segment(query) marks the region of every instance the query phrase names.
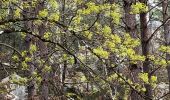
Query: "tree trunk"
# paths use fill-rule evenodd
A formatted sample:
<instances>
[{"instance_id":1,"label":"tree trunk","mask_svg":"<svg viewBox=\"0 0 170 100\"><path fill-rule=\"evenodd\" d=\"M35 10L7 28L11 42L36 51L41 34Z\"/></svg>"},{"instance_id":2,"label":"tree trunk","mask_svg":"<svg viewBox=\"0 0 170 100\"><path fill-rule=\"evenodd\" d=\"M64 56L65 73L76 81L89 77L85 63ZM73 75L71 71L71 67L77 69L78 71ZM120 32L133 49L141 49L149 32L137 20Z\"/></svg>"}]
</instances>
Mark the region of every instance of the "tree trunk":
<instances>
[{"instance_id":1,"label":"tree trunk","mask_svg":"<svg viewBox=\"0 0 170 100\"><path fill-rule=\"evenodd\" d=\"M165 44L168 46L170 46L170 32L169 34L170 30L170 21L168 21L168 22L164 24L164 36L166 44L165 42ZM168 8L169 10L168 5L168 0L164 0L162 4L163 12L163 22L166 21L166 20L169 16L168 12L169 12ZM169 91L170 89L170 65L168 65L167 68L169 83ZM170 54L166 54L166 60L170 60Z\"/></svg>"},{"instance_id":2,"label":"tree trunk","mask_svg":"<svg viewBox=\"0 0 170 100\"><path fill-rule=\"evenodd\" d=\"M125 18L124 22L126 26L125 29L125 31L131 35L131 37L136 38L137 38L136 21L136 15L134 14L130 14L131 10L131 5L135 3L137 1L133 0L124 0L124 9L125 13L124 18L125 16L124 20ZM129 76L134 83L138 83L139 82L138 78L138 74L140 71L140 69L138 65L137 64L133 65L135 64L130 64L129 68L130 66L130 69L134 69L129 71L131 71L131 75L129 75ZM131 100L135 100L137 99L139 100L140 98L140 96L135 92L137 91L131 90L131 94L130 97L131 95ZM137 54L141 53L139 52L139 48L135 48L137 49L135 50ZM133 66L137 66L137 68L131 68L131 67L135 67Z\"/></svg>"},{"instance_id":3,"label":"tree trunk","mask_svg":"<svg viewBox=\"0 0 170 100\"><path fill-rule=\"evenodd\" d=\"M147 23L148 22L147 19L147 12L144 12L140 13L140 23L141 35L142 51L142 55L146 56L146 57L150 54L150 44L148 40L150 35ZM146 100L151 100L153 97L152 89L151 85L147 84L144 84L144 85L146 89L145 96L146 96ZM151 70L150 62L148 58L146 58L145 61L143 63L143 71L144 73L148 73L149 74ZM146 5L147 5L147 1L149 0L139 0L140 2L145 4ZM149 81L150 79L150 75L148 75Z\"/></svg>"},{"instance_id":4,"label":"tree trunk","mask_svg":"<svg viewBox=\"0 0 170 100\"><path fill-rule=\"evenodd\" d=\"M36 95L36 91L35 87L36 83L35 80L31 80L28 84L28 88L27 86L28 92L28 100L35 100L34 97ZM32 43L32 39L31 35L27 34L25 40L24 45L25 43L25 50L29 51L30 45ZM32 21L25 21L24 23L24 27L27 31L29 28L29 31L33 31L33 29L32 24L33 26ZM31 14L26 12L27 11L31 12L33 10L30 8L24 8L24 11L21 13L23 14L23 18L28 18L30 16L34 16L32 15ZM34 70L34 65L29 63L28 64L29 68L29 72L28 76L31 76L33 74ZM29 2L29 0L23 0L23 2ZM27 55L31 57L31 54L30 53Z\"/></svg>"},{"instance_id":5,"label":"tree trunk","mask_svg":"<svg viewBox=\"0 0 170 100\"><path fill-rule=\"evenodd\" d=\"M49 72L44 72L40 73L42 74L41 91L41 97L40 95L41 100L48 100L49 94L49 85L48 87L49 81L48 83L49 76ZM47 59L48 55L48 50L47 46L42 40L38 40L38 46L40 53L40 58L45 61ZM38 32L39 32L39 36L43 38L45 31L46 33L46 29L45 24L48 22L44 21L43 22L42 24L37 26ZM38 3L36 10L36 14L38 14L39 11L43 10L45 5L44 2L45 1L39 1L39 5ZM48 65L48 63L44 63L46 64L42 66L43 67L42 70L45 66L46 65Z\"/></svg>"},{"instance_id":6,"label":"tree trunk","mask_svg":"<svg viewBox=\"0 0 170 100\"><path fill-rule=\"evenodd\" d=\"M42 81L41 96L41 100L48 100L49 89L48 84L49 84L48 81L49 77L49 73L47 72L43 72L42 75L43 73L42 77ZM48 56L47 55L48 51L47 46L43 41L39 40L38 43L40 52L42 53L40 53L41 59L42 59L46 60ZM45 31L45 27L43 24L38 27L40 37L41 36L42 37L44 35ZM44 65L43 67L45 67Z\"/></svg>"}]
</instances>

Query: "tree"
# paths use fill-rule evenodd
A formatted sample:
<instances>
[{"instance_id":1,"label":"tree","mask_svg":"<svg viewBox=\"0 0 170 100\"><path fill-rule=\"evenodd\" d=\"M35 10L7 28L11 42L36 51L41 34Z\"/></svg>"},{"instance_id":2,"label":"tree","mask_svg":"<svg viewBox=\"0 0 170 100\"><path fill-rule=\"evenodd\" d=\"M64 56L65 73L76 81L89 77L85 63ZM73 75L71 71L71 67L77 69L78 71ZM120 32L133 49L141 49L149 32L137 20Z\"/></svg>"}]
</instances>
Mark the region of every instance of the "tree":
<instances>
[{"instance_id":1,"label":"tree","mask_svg":"<svg viewBox=\"0 0 170 100\"><path fill-rule=\"evenodd\" d=\"M9 52L3 52L2 55L7 55L8 59L1 61L2 65L9 62L9 66L13 66L18 69L10 73L16 72L22 75L22 80L11 80L11 82L16 82L19 84L28 86L28 99L32 100L36 100L36 96L42 100L53 99L96 99L100 100L127 99L133 99L131 100L142 99L149 100L158 99L154 94L154 90L158 82L156 77L157 71L161 68L165 68L169 63L168 53L169 47L162 45L162 42L159 43L160 47L155 49L152 53L150 51L152 46L151 43L158 40L155 34L164 26L164 30L166 43L168 43L168 38L169 23L167 22L169 18L167 13L168 1L163 1L156 3L154 7L147 3L151 0L121 0L123 1L115 0L61 0L10 0L1 2L0 30L2 50L3 51L7 50ZM153 9L160 8L159 4L163 5L163 23L151 34L149 23L153 20L159 20L160 18L156 19L152 18ZM4 41L5 35L9 35L13 39L12 34L18 34L17 42L21 45L22 49L17 46L18 45L11 46L11 44ZM20 73L19 71L29 73L27 74ZM22 42L18 42L20 38ZM140 54L140 47L142 51ZM167 54L165 59L165 53ZM159 98L163 98L160 95Z\"/></svg>"},{"instance_id":2,"label":"tree","mask_svg":"<svg viewBox=\"0 0 170 100\"><path fill-rule=\"evenodd\" d=\"M131 14L131 8L132 4L136 3L136 1L134 0L128 1L130 0L124 0L124 5L125 17L124 21L126 28L125 26L125 31L131 35L131 37L138 39L136 38L138 38L137 29L136 15L135 14ZM140 66L136 64L130 64L130 75L132 79L132 81L136 83L139 82L137 75L138 75L141 70L140 71ZM131 93L131 99L134 100L140 97L139 96L136 92L137 91L132 90ZM140 54L139 49L140 51L139 47L137 48L136 48L135 52L139 54Z\"/></svg>"},{"instance_id":3,"label":"tree","mask_svg":"<svg viewBox=\"0 0 170 100\"><path fill-rule=\"evenodd\" d=\"M170 38L169 35L170 28L169 25L169 21L166 22L166 20L167 20L169 15L168 12L169 11L168 8L168 2L169 1L165 0L162 2L162 6L163 12L162 10L163 14L163 22L165 22L164 27L164 32L165 42L165 46L169 46L170 41L169 38ZM170 81L170 68L168 64L167 68L168 74L168 78ZM167 62L170 58L170 57L169 53L166 53L166 60ZM169 89L170 91L170 86Z\"/></svg>"},{"instance_id":4,"label":"tree","mask_svg":"<svg viewBox=\"0 0 170 100\"><path fill-rule=\"evenodd\" d=\"M142 50L142 54L147 57L149 55L150 53L150 41L148 41L150 35L147 23L147 14L146 12L142 12L140 15L140 19L141 35L141 40ZM144 62L143 63L143 71L146 73L148 73L148 77L150 81L150 77L151 77L149 73L151 72L150 68L149 64L150 66L150 63L149 58L146 58ZM152 89L151 85L147 84L145 84L146 91L146 95L149 99L148 100L152 99L153 98ZM146 5L147 5L147 0L140 0L140 3L142 3Z\"/></svg>"}]
</instances>

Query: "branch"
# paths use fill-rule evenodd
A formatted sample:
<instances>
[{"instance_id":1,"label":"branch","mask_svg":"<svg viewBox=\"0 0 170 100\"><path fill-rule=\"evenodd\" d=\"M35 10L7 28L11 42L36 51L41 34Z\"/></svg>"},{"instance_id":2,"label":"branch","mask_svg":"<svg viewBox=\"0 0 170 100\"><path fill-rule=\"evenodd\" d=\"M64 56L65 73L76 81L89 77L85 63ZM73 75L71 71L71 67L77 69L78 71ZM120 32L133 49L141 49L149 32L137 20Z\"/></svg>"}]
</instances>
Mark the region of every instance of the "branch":
<instances>
[{"instance_id":1,"label":"branch","mask_svg":"<svg viewBox=\"0 0 170 100\"><path fill-rule=\"evenodd\" d=\"M162 26L163 26L169 21L170 17L170 16L164 21L163 22L159 27L156 28L156 29L151 35L147 41L147 43L152 39Z\"/></svg>"},{"instance_id":2,"label":"branch","mask_svg":"<svg viewBox=\"0 0 170 100\"><path fill-rule=\"evenodd\" d=\"M155 100L159 100L163 98L169 94L170 94L170 92L167 93Z\"/></svg>"},{"instance_id":3,"label":"branch","mask_svg":"<svg viewBox=\"0 0 170 100\"><path fill-rule=\"evenodd\" d=\"M106 78L102 77L95 72L92 70L94 69L92 69L87 65L83 63L80 59L66 48L60 44L60 43L49 40L47 40L38 35L33 34L33 33L26 30L21 30L16 32L24 32L29 34L41 40L41 41L51 43L56 45L63 49L66 53L74 57L74 59L77 59L86 69L87 70L93 74L96 76L94 77L98 77L104 81L110 84L110 85L114 84L106 80ZM148 97L141 95L143 94L139 92L127 81L125 81L127 80L122 77L124 76L122 76L118 73L115 71L113 72L116 73L119 77L120 78L132 89L138 93L138 95L139 95L144 98L148 98ZM93 52L93 51L88 45L88 50L91 50L89 51L93 53L91 54L95 54L99 59L103 59L101 58ZM79 40L81 38L79 37L78 37L74 31L69 31L73 34L72 35L76 36ZM14 31L10 30L12 31L10 32L15 32L15 29Z\"/></svg>"},{"instance_id":4,"label":"branch","mask_svg":"<svg viewBox=\"0 0 170 100\"><path fill-rule=\"evenodd\" d=\"M45 39L38 35L33 34L33 33L23 29L20 30L12 30L7 33L12 32L24 32L29 34L41 40L41 41L51 43L56 45L63 49L66 53L74 57L74 59L77 59L86 69L87 70L93 74L96 76L94 77L98 77L104 81L110 84L110 85L114 84L106 80L107 79L99 75L95 72L94 72L92 68L91 68L87 65L82 62L76 55L71 52L66 48L62 45L60 43ZM39 18L27 18L25 19L13 19L5 20L0 22L0 25L2 25L6 23L13 22L23 21L38 20L43 20L57 24L60 28L64 29L65 32L68 32L72 34L72 35L77 37L78 39L83 40L83 39L76 35L76 32L72 30L67 30L67 26L64 26L66 25L60 23L57 21L50 20ZM142 95L142 93L141 93L134 88L128 81L125 81L127 80L122 77L124 76L122 76L118 73L115 71L114 71L119 77L120 78L132 89L137 92L139 96L140 95L143 98L149 98L147 97ZM100 60L101 58L98 56L97 56L90 47L86 45L88 49L91 53L96 55Z\"/></svg>"},{"instance_id":5,"label":"branch","mask_svg":"<svg viewBox=\"0 0 170 100\"><path fill-rule=\"evenodd\" d=\"M0 45L7 47L15 51L19 54L20 57L22 57L21 53L15 48L5 43L0 43Z\"/></svg>"},{"instance_id":6,"label":"branch","mask_svg":"<svg viewBox=\"0 0 170 100\"><path fill-rule=\"evenodd\" d=\"M61 27L59 28L63 27L61 28L66 28L68 27L63 24L59 22L54 20L50 20L46 18L45 18L31 17L29 18L20 18L12 19L2 20L0 21L0 25L3 25L7 23L11 23L12 21L12 23L25 21L29 21L40 20L47 21L53 23L54 23L59 26Z\"/></svg>"},{"instance_id":7,"label":"branch","mask_svg":"<svg viewBox=\"0 0 170 100\"><path fill-rule=\"evenodd\" d=\"M114 70L112 71L117 74L119 78L120 78L133 90L139 95L143 98L146 99L144 98L150 99L152 99L146 96L142 95L142 93L135 89L125 78ZM88 44L85 44L87 48L91 53L95 55L100 59L101 59L102 62L102 58L99 57L101 56L96 55L93 51L89 46L86 45ZM84 40L83 39L75 34L76 33L72 31L72 34L80 40ZM100 77L100 78L111 85L113 84L105 79L107 78ZM105 63L104 63L105 65L107 64ZM85 66L87 66L86 64Z\"/></svg>"},{"instance_id":8,"label":"branch","mask_svg":"<svg viewBox=\"0 0 170 100\"><path fill-rule=\"evenodd\" d=\"M161 1L151 8L145 13L148 13L159 5L165 0L163 0Z\"/></svg>"}]
</instances>

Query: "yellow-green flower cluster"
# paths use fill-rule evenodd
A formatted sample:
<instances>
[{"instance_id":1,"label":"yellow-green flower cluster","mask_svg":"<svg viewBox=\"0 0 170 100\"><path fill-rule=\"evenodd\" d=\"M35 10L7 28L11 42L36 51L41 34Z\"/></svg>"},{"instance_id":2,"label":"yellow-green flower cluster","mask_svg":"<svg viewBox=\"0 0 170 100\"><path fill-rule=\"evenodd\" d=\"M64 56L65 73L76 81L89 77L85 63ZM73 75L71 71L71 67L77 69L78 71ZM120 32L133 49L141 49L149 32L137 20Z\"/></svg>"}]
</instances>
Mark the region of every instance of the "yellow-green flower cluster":
<instances>
[{"instance_id":1,"label":"yellow-green flower cluster","mask_svg":"<svg viewBox=\"0 0 170 100\"><path fill-rule=\"evenodd\" d=\"M148 10L148 6L143 3L137 2L134 4L132 4L131 9L132 9L131 13L133 14L137 14L145 12L149 11Z\"/></svg>"},{"instance_id":2,"label":"yellow-green flower cluster","mask_svg":"<svg viewBox=\"0 0 170 100\"><path fill-rule=\"evenodd\" d=\"M99 48L93 49L93 51L94 53L105 59L108 59L110 53L107 51L103 50L103 48L101 47L97 47Z\"/></svg>"},{"instance_id":3,"label":"yellow-green flower cluster","mask_svg":"<svg viewBox=\"0 0 170 100\"><path fill-rule=\"evenodd\" d=\"M160 51L163 52L170 53L170 46L167 46L161 45L159 48Z\"/></svg>"},{"instance_id":4,"label":"yellow-green flower cluster","mask_svg":"<svg viewBox=\"0 0 170 100\"><path fill-rule=\"evenodd\" d=\"M144 82L148 84L149 82L148 73L139 73L139 78Z\"/></svg>"}]
</instances>

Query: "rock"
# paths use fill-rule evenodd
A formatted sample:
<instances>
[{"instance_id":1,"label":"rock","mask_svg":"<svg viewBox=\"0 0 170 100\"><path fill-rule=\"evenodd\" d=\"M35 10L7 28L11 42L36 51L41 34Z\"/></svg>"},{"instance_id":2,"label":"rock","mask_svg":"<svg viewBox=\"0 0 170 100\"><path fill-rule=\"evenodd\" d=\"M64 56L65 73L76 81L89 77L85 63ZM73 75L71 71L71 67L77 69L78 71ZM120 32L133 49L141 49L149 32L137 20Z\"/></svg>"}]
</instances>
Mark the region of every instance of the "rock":
<instances>
[{"instance_id":1,"label":"rock","mask_svg":"<svg viewBox=\"0 0 170 100\"><path fill-rule=\"evenodd\" d=\"M26 95L27 95L26 91L26 87L25 86L21 86L17 84L14 84L10 82L11 76L9 76L1 80L0 84L2 88L1 89L3 88L4 93L0 93L0 100L26 100ZM13 78L14 76L16 80L17 79L21 78L19 75L15 74L13 74Z\"/></svg>"}]
</instances>

